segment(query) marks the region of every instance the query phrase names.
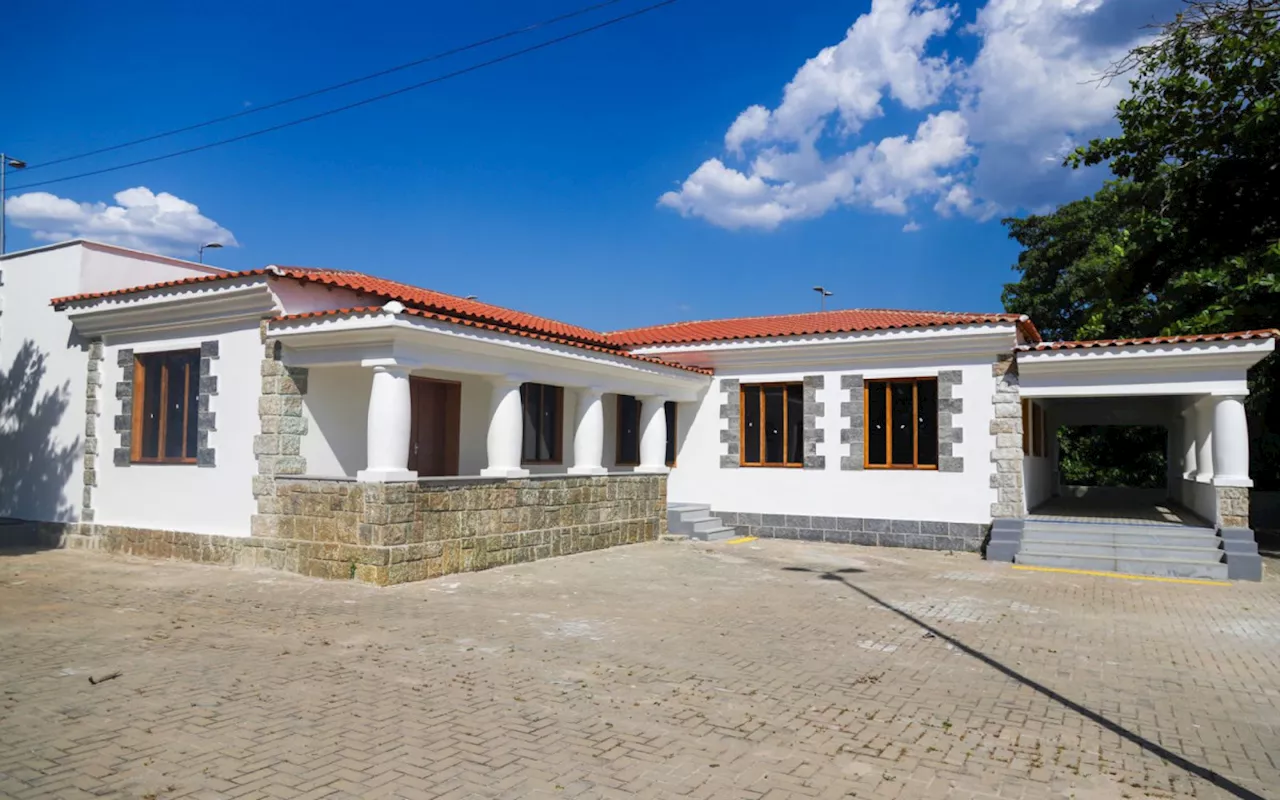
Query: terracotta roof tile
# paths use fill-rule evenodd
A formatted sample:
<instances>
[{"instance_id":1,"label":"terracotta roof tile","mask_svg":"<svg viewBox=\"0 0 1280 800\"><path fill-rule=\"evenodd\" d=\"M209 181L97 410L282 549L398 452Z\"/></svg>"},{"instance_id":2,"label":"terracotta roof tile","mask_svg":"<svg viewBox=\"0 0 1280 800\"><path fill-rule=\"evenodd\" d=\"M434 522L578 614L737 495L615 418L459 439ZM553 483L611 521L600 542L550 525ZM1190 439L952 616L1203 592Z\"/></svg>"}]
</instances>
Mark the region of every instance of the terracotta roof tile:
<instances>
[{"instance_id":1,"label":"terracotta roof tile","mask_svg":"<svg viewBox=\"0 0 1280 800\"><path fill-rule=\"evenodd\" d=\"M1113 347L1188 343L1280 338L1280 329L1260 329L1248 331L1221 333L1093 340L1044 342L1027 345L1021 345L1017 349L1024 352L1032 351L1068 350Z\"/></svg>"},{"instance_id":2,"label":"terracotta roof tile","mask_svg":"<svg viewBox=\"0 0 1280 800\"><path fill-rule=\"evenodd\" d=\"M983 314L875 309L850 309L788 315L682 322L613 332L606 335L610 341L629 347L671 344L686 344L780 336L810 335L924 327L932 327L992 323L1018 323L1028 338L1039 341L1039 334L1026 318L1017 314Z\"/></svg>"},{"instance_id":3,"label":"terracotta roof tile","mask_svg":"<svg viewBox=\"0 0 1280 800\"><path fill-rule=\"evenodd\" d=\"M514 328L485 321L469 319L417 308L406 308L404 313L411 315L518 336L572 346L704 375L714 374L712 370L669 362L657 358L635 354L615 347L594 345L549 334ZM314 319L335 316L349 316L381 313L381 307L366 306L307 312L276 317L271 324L308 319Z\"/></svg>"},{"instance_id":4,"label":"terracotta roof tile","mask_svg":"<svg viewBox=\"0 0 1280 800\"><path fill-rule=\"evenodd\" d=\"M53 298L50 302L56 308L72 303L157 290L195 284L267 275L268 269L254 269L245 271L216 273L150 284L128 287L106 291L73 295Z\"/></svg>"}]
</instances>

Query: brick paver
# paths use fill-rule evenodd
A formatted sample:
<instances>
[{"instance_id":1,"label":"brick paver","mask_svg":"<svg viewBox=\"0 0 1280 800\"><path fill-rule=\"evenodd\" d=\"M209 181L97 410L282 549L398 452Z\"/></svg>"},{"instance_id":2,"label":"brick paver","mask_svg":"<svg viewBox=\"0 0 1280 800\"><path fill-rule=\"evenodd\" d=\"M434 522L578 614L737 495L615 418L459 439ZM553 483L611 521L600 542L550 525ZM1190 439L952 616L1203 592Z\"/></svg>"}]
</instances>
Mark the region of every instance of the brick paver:
<instances>
[{"instance_id":1,"label":"brick paver","mask_svg":"<svg viewBox=\"0 0 1280 800\"><path fill-rule=\"evenodd\" d=\"M770 541L730 545L641 545L386 589L259 571L133 560L73 551L0 556L0 797L257 798L783 798L1275 796L1280 785L1280 580L1220 588L1025 572L964 555ZM115 671L122 676L95 686L87 679Z\"/></svg>"}]
</instances>

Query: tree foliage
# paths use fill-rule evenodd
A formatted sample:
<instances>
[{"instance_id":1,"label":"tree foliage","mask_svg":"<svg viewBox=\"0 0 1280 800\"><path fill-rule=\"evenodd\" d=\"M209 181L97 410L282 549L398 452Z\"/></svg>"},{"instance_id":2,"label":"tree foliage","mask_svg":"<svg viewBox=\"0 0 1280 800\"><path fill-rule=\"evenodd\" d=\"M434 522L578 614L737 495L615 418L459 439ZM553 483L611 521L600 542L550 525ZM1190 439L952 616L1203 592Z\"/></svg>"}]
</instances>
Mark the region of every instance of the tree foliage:
<instances>
[{"instance_id":1,"label":"tree foliage","mask_svg":"<svg viewBox=\"0 0 1280 800\"><path fill-rule=\"evenodd\" d=\"M1280 0L1198 0L1115 67L1107 79L1130 79L1131 95L1117 106L1118 134L1080 146L1066 161L1071 168L1106 163L1115 177L1093 196L1066 204L1052 213L1005 220L1011 235L1024 248L1015 267L1022 276L1004 290L1005 307L1032 315L1048 338L1100 338L1231 331L1275 327L1280 323L1280 50ZM1254 476L1259 485L1280 486L1280 370L1274 356L1255 369L1250 405Z\"/></svg>"}]
</instances>

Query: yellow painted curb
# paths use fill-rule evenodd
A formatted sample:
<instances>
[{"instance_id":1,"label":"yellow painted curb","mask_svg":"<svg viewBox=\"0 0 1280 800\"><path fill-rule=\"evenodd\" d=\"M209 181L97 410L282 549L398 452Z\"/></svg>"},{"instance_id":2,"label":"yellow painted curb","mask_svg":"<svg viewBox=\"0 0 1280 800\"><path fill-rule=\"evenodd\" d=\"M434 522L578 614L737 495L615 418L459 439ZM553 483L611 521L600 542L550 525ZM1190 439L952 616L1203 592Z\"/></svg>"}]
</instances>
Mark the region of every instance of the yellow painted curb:
<instances>
[{"instance_id":1,"label":"yellow painted curb","mask_svg":"<svg viewBox=\"0 0 1280 800\"><path fill-rule=\"evenodd\" d=\"M742 537L725 541L724 544L738 544L756 541L758 537L751 536Z\"/></svg>"},{"instance_id":2,"label":"yellow painted curb","mask_svg":"<svg viewBox=\"0 0 1280 800\"><path fill-rule=\"evenodd\" d=\"M1076 569L1019 565L1014 565L1013 569L1018 570L1059 573L1105 577L1133 580L1216 586L1232 586L1230 582L1201 579L1177 578L1154 576L1133 575L1102 571L1080 570Z\"/></svg>"}]
</instances>

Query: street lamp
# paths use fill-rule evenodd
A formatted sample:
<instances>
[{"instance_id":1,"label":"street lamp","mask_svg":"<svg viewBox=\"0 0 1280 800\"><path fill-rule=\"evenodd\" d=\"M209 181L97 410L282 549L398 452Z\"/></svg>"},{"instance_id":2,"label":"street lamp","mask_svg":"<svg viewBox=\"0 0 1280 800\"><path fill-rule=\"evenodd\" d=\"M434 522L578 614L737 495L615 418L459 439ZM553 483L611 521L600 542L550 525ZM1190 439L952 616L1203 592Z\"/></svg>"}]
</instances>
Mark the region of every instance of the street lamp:
<instances>
[{"instance_id":1,"label":"street lamp","mask_svg":"<svg viewBox=\"0 0 1280 800\"><path fill-rule=\"evenodd\" d=\"M0 255L5 254L5 207L6 203L5 184L5 172L7 168L22 169L27 166L26 162L0 152Z\"/></svg>"},{"instance_id":2,"label":"street lamp","mask_svg":"<svg viewBox=\"0 0 1280 800\"><path fill-rule=\"evenodd\" d=\"M199 263L203 263L203 252L207 249L219 249L223 247L222 243L214 242L210 242L200 246L198 251L199 257Z\"/></svg>"},{"instance_id":3,"label":"street lamp","mask_svg":"<svg viewBox=\"0 0 1280 800\"><path fill-rule=\"evenodd\" d=\"M812 291L818 292L820 296L820 310L825 311L825 304L826 298L832 296L833 292L827 290L822 286L814 286Z\"/></svg>"}]
</instances>

